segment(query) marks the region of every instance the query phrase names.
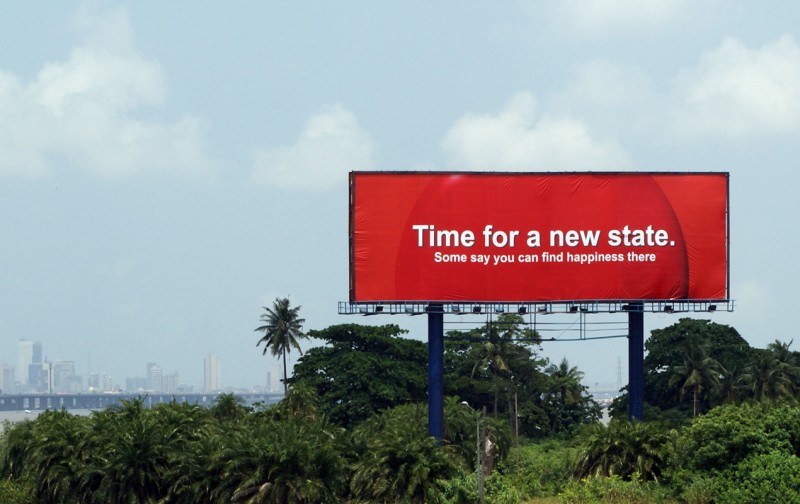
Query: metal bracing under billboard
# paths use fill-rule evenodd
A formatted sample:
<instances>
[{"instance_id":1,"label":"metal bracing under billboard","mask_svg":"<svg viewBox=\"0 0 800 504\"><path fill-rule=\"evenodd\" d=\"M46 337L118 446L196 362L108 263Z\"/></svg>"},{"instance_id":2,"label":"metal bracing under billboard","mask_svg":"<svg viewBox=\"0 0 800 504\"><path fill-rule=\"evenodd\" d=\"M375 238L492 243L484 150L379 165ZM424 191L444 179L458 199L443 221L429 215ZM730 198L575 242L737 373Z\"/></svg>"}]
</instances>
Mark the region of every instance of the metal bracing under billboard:
<instances>
[{"instance_id":1,"label":"metal bracing under billboard","mask_svg":"<svg viewBox=\"0 0 800 504\"><path fill-rule=\"evenodd\" d=\"M733 312L734 300L696 301L682 301L662 300L637 303L626 301L611 302L519 303L438 303L433 305L449 318L445 320L449 333L458 332L460 326L471 328L480 323L490 324L498 316L504 314L516 314L521 316L525 327L541 334L541 343L605 339L628 337L627 314L638 311L645 313L668 314ZM361 303L339 302L338 313L342 315L359 315L363 316L392 315L420 316L430 313L430 303ZM617 315L610 320L606 316L599 320L597 315Z\"/></svg>"},{"instance_id":2,"label":"metal bracing under billboard","mask_svg":"<svg viewBox=\"0 0 800 504\"><path fill-rule=\"evenodd\" d=\"M452 315L517 313L521 315L532 314L547 315L551 314L600 313L624 313L638 309L648 313L697 313L721 311L730 312L734 311L734 300L660 300L640 301L642 308L636 308L632 302L627 300L611 301L572 301L550 302L440 302L443 313ZM430 311L430 302L350 302L344 301L338 303L338 314L343 315L423 315Z\"/></svg>"}]
</instances>

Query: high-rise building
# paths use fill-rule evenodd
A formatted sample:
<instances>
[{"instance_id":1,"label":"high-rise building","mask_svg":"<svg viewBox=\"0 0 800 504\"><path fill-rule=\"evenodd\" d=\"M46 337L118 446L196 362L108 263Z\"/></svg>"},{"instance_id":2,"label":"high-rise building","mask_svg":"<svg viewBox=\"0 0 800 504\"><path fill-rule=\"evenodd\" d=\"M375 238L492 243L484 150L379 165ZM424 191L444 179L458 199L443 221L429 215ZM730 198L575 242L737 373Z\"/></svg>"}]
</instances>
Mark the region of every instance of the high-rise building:
<instances>
[{"instance_id":1,"label":"high-rise building","mask_svg":"<svg viewBox=\"0 0 800 504\"><path fill-rule=\"evenodd\" d=\"M113 377L103 372L101 382L103 392L115 392L117 391L113 381Z\"/></svg>"},{"instance_id":2,"label":"high-rise building","mask_svg":"<svg viewBox=\"0 0 800 504\"><path fill-rule=\"evenodd\" d=\"M81 377L75 374L75 365L74 361L56 361L50 364L51 368L52 391L56 393L77 393L82 391L82 381Z\"/></svg>"},{"instance_id":3,"label":"high-rise building","mask_svg":"<svg viewBox=\"0 0 800 504\"><path fill-rule=\"evenodd\" d=\"M144 377L133 377L126 379L126 392L131 393L141 393L147 390L147 379Z\"/></svg>"},{"instance_id":4,"label":"high-rise building","mask_svg":"<svg viewBox=\"0 0 800 504\"><path fill-rule=\"evenodd\" d=\"M154 392L162 392L162 368L155 363L147 363L147 390Z\"/></svg>"},{"instance_id":5,"label":"high-rise building","mask_svg":"<svg viewBox=\"0 0 800 504\"><path fill-rule=\"evenodd\" d=\"M267 377L267 387L268 391L272 392L283 391L282 384L282 374L275 365L271 365Z\"/></svg>"},{"instance_id":6,"label":"high-rise building","mask_svg":"<svg viewBox=\"0 0 800 504\"><path fill-rule=\"evenodd\" d=\"M18 344L18 377L21 384L25 385L29 384L28 377L29 366L33 363L33 342L28 340L20 340Z\"/></svg>"},{"instance_id":7,"label":"high-rise building","mask_svg":"<svg viewBox=\"0 0 800 504\"><path fill-rule=\"evenodd\" d=\"M36 364L40 364L44 362L43 359L42 343L37 341L32 344L32 363Z\"/></svg>"},{"instance_id":8,"label":"high-rise building","mask_svg":"<svg viewBox=\"0 0 800 504\"><path fill-rule=\"evenodd\" d=\"M50 366L49 363L34 362L28 365L28 378L27 385L29 390L41 393L47 393L51 392L50 388L51 384Z\"/></svg>"},{"instance_id":9,"label":"high-rise building","mask_svg":"<svg viewBox=\"0 0 800 504\"><path fill-rule=\"evenodd\" d=\"M100 374L96 373L90 373L87 382L87 388L90 393L111 392L116 392L117 388L114 385L112 376L105 373Z\"/></svg>"},{"instance_id":10,"label":"high-rise building","mask_svg":"<svg viewBox=\"0 0 800 504\"><path fill-rule=\"evenodd\" d=\"M216 391L220 390L220 362L218 356L211 354L204 359L204 386L203 391L208 392Z\"/></svg>"},{"instance_id":11,"label":"high-rise building","mask_svg":"<svg viewBox=\"0 0 800 504\"><path fill-rule=\"evenodd\" d=\"M161 388L160 392L169 394L170 393L174 393L178 390L179 384L179 376L177 372L176 373L161 376Z\"/></svg>"},{"instance_id":12,"label":"high-rise building","mask_svg":"<svg viewBox=\"0 0 800 504\"><path fill-rule=\"evenodd\" d=\"M4 393L6 394L11 393L15 390L14 385L15 378L14 373L14 367L8 364L2 363L4 364L0 364L0 393Z\"/></svg>"},{"instance_id":13,"label":"high-rise building","mask_svg":"<svg viewBox=\"0 0 800 504\"><path fill-rule=\"evenodd\" d=\"M89 391L94 393L101 392L103 389L102 379L100 375L96 373L89 373L89 378L86 383L86 387Z\"/></svg>"}]
</instances>

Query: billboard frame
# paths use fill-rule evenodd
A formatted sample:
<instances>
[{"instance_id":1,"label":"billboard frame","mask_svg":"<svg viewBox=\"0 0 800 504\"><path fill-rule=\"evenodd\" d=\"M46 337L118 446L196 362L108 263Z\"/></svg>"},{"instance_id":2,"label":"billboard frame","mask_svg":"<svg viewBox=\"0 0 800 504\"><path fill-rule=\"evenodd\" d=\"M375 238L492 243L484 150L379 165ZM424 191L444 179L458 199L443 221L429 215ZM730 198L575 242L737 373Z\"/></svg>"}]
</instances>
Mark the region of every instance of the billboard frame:
<instances>
[{"instance_id":1,"label":"billboard frame","mask_svg":"<svg viewBox=\"0 0 800 504\"><path fill-rule=\"evenodd\" d=\"M565 305L570 309L577 304L581 309L592 306L592 311L613 313L621 310L621 306L634 302L644 304L644 311L661 312L692 312L713 311L719 308L732 313L734 305L730 295L731 290L730 273L730 217L731 213L730 196L730 173L725 171L706 171L700 172L678 171L637 171L633 172L617 171L592 172L588 171L566 172L547 171L543 172L446 171L412 171L406 170L384 171L351 171L348 176L348 203L349 212L348 223L349 297L348 306L339 305L339 314L361 314L372 305L388 308L388 313L395 314L405 312L416 314L425 313L424 309L420 311L417 307L431 303L442 304L446 306L454 304L473 305L479 304L487 306L500 304L518 307L524 306ZM404 300L355 300L356 273L355 240L355 177L361 174L366 175L424 175L445 176L449 175L490 176L565 176L595 176L599 175L618 176L674 176L709 175L725 177L725 292L724 298L704 299L685 298L627 299L585 299L567 300L531 299L522 301L477 299L455 301L446 299ZM671 304L673 309L664 309Z\"/></svg>"}]
</instances>

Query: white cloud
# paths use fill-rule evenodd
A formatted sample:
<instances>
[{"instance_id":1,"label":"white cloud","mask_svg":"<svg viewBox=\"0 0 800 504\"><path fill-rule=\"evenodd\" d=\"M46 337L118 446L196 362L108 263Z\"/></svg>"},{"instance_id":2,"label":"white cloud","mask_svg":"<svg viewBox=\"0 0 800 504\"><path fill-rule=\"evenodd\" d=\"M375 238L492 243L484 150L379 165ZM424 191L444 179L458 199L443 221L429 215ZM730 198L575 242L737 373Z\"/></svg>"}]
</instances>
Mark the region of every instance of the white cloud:
<instances>
[{"instance_id":1,"label":"white cloud","mask_svg":"<svg viewBox=\"0 0 800 504\"><path fill-rule=\"evenodd\" d=\"M457 120L447 133L442 143L442 147L448 159L448 164L458 169L481 170L580 170L597 169L618 170L627 168L629 163L625 154L616 144L595 139L581 121L571 117L563 117L537 113L536 97L529 93L520 93L511 98L499 114L468 114Z\"/></svg>"},{"instance_id":2,"label":"white cloud","mask_svg":"<svg viewBox=\"0 0 800 504\"><path fill-rule=\"evenodd\" d=\"M532 1L531 12L546 11L550 16L554 26L583 35L596 35L604 33L613 33L621 29L640 31L661 27L678 17L687 6L695 7L698 1L680 0L560 0L556 1Z\"/></svg>"},{"instance_id":3,"label":"white cloud","mask_svg":"<svg viewBox=\"0 0 800 504\"><path fill-rule=\"evenodd\" d=\"M0 157L0 174L39 176L47 174L60 159L68 160L74 167L105 176L123 176L141 173L206 172L211 165L203 153L202 134L205 122L197 117L184 117L173 123L138 119L135 114L140 108L161 105L164 100L165 90L163 73L157 62L145 59L135 52L126 15L120 10L106 17L81 16L79 25L89 30L86 43L73 49L66 61L45 64L31 83L25 83L12 74L0 71Z\"/></svg>"},{"instance_id":4,"label":"white cloud","mask_svg":"<svg viewBox=\"0 0 800 504\"><path fill-rule=\"evenodd\" d=\"M359 126L356 115L339 105L333 105L326 108L309 119L295 143L289 146L274 148L257 149L253 157L252 177L258 182L280 188L324 190L346 180L346 175L349 171L372 169L374 145L368 134Z\"/></svg>"},{"instance_id":5,"label":"white cloud","mask_svg":"<svg viewBox=\"0 0 800 504\"><path fill-rule=\"evenodd\" d=\"M734 137L755 133L785 132L797 129L800 124L800 50L791 35L784 35L775 41L756 49L749 49L736 39L726 38L720 47L704 55L694 69L682 71L677 80L676 97L676 128L687 135L708 134L713 136Z\"/></svg>"},{"instance_id":6,"label":"white cloud","mask_svg":"<svg viewBox=\"0 0 800 504\"><path fill-rule=\"evenodd\" d=\"M759 48L748 48L736 39L727 38L717 47L699 56L695 65L676 71L674 79L665 79L660 87L639 67L610 60L600 59L578 64L573 68L572 79L564 86L562 91L551 96L548 105L548 113L578 117L593 130L630 141L634 139L665 139L670 142L691 140L744 138L768 134L795 133L800 127L800 49L791 36L785 35Z\"/></svg>"}]
</instances>

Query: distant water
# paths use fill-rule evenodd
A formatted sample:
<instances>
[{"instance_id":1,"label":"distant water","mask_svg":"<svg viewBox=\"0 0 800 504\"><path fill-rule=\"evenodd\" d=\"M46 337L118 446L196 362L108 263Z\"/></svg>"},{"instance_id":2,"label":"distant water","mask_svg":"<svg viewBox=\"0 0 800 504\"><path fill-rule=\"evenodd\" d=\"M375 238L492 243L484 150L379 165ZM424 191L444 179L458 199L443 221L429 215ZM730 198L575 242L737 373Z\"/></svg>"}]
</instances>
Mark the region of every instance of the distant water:
<instances>
[{"instance_id":1,"label":"distant water","mask_svg":"<svg viewBox=\"0 0 800 504\"><path fill-rule=\"evenodd\" d=\"M23 411L0 411L0 423L3 423L7 421L14 423L20 422L26 420L34 420L45 410L25 410ZM76 409L67 411L73 415L88 416L91 412L91 410L85 409Z\"/></svg>"}]
</instances>

